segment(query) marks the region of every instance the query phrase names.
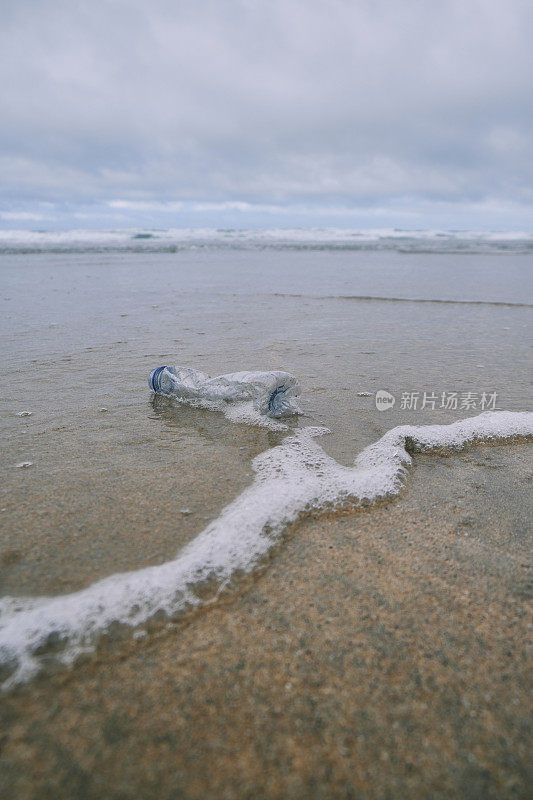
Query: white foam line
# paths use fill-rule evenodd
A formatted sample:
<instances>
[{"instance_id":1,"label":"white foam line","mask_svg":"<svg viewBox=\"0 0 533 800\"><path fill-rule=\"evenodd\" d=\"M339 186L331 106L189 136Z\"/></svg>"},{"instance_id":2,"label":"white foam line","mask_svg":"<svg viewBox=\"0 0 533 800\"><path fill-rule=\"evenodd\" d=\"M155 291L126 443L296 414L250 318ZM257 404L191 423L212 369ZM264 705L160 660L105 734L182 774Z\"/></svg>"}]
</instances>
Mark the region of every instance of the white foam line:
<instances>
[{"instance_id":1,"label":"white foam line","mask_svg":"<svg viewBox=\"0 0 533 800\"><path fill-rule=\"evenodd\" d=\"M35 231L19 229L0 230L0 245L16 247L68 247L72 246L115 247L125 246L148 247L174 243L183 245L232 243L269 244L348 244L353 242L378 243L383 240L414 240L445 245L460 242L493 243L520 241L529 242L533 239L532 231L497 232L429 230L359 229L329 227L323 228L316 227L295 229L281 228L249 229L226 231L210 228L196 228L155 230L142 228L107 230L95 230L83 229L63 231Z\"/></svg>"},{"instance_id":2,"label":"white foam line","mask_svg":"<svg viewBox=\"0 0 533 800\"><path fill-rule=\"evenodd\" d=\"M360 454L351 468L342 466L326 454L314 439L328 429L304 428L254 459L255 478L252 484L171 561L162 565L110 576L78 592L66 596L31 598L4 598L0 603L0 666L12 673L2 686L6 689L29 679L43 667L43 652L52 639L62 644L55 658L64 663L72 663L79 654L93 647L99 635L115 621L134 627L145 622L159 610L171 616L189 605L198 606L203 602L195 592L195 583L213 577L222 585L238 570L250 571L280 536L284 528L304 511L366 500L373 501L399 491L411 459L406 447L412 452L444 447L459 448L470 442L533 435L533 412L489 412L447 425L395 427Z\"/></svg>"}]
</instances>

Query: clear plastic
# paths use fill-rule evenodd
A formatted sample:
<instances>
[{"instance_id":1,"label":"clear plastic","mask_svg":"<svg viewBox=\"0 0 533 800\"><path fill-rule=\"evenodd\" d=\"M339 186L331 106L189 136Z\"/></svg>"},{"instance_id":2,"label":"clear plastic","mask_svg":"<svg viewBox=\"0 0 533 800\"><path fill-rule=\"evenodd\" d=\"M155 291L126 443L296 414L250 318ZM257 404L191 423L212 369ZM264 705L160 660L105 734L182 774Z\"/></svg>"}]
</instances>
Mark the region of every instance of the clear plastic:
<instances>
[{"instance_id":1,"label":"clear plastic","mask_svg":"<svg viewBox=\"0 0 533 800\"><path fill-rule=\"evenodd\" d=\"M282 371L245 371L213 377L189 367L172 366L161 366L151 372L148 382L151 389L156 393L174 397L182 402L222 409L224 404L251 401L255 410L262 414L276 419L298 413L299 409L296 399L300 393L298 381L293 375Z\"/></svg>"}]
</instances>

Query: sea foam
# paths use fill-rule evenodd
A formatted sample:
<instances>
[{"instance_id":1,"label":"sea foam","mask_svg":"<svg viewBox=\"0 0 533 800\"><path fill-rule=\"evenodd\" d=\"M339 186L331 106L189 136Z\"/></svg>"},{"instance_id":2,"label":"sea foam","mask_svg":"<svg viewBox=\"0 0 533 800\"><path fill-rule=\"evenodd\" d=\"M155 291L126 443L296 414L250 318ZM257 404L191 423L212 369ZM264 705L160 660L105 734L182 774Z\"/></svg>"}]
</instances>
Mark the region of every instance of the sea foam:
<instances>
[{"instance_id":1,"label":"sea foam","mask_svg":"<svg viewBox=\"0 0 533 800\"><path fill-rule=\"evenodd\" d=\"M72 664L79 655L94 648L100 635L117 622L134 628L146 623L158 612L171 618L188 608L203 604L201 586L207 581L215 588L215 600L237 571L250 572L282 535L285 527L307 511L355 506L397 494L406 477L413 453L442 448L459 449L472 442L500 440L533 435L533 412L488 412L447 425L401 426L391 429L380 440L363 450L351 467L342 466L326 454L316 439L328 429L307 427L287 436L281 444L257 456L253 462L255 476L252 484L171 561L162 565L110 576L78 592L65 596L29 598L4 597L0 602L0 669L5 676L3 687L7 689L32 677L52 659L65 664Z\"/></svg>"}]
</instances>

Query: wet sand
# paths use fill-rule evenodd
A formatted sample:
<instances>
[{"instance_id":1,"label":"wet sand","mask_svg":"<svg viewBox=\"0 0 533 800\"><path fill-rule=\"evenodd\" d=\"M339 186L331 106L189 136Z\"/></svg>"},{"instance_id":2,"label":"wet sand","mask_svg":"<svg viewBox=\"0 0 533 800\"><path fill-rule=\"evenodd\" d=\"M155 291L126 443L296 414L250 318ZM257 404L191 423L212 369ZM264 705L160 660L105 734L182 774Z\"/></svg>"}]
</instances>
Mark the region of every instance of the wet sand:
<instances>
[{"instance_id":1,"label":"wet sand","mask_svg":"<svg viewBox=\"0 0 533 800\"><path fill-rule=\"evenodd\" d=\"M23 427L33 426L26 435L30 442L29 457L35 461L26 469L13 468L21 453L19 441L5 442L3 456L5 465L1 496L0 595L22 596L56 595L79 590L104 576L168 562L252 481L251 461L257 455L278 443L283 436L263 428L231 424L221 415L173 404L165 397L153 397L151 402L133 403L129 409L110 407L105 413L92 408L88 413L65 416L61 425L48 425L30 417L21 421Z\"/></svg>"},{"instance_id":2,"label":"wet sand","mask_svg":"<svg viewBox=\"0 0 533 800\"><path fill-rule=\"evenodd\" d=\"M327 514L298 522L261 572L219 606L137 638L114 642L72 670L49 674L1 698L0 794L6 797L29 798L338 798L522 798L527 794L527 755L530 738L526 646L530 640L528 536L531 513L531 444L474 447L453 456L417 456L413 473L400 499L347 515Z\"/></svg>"}]
</instances>

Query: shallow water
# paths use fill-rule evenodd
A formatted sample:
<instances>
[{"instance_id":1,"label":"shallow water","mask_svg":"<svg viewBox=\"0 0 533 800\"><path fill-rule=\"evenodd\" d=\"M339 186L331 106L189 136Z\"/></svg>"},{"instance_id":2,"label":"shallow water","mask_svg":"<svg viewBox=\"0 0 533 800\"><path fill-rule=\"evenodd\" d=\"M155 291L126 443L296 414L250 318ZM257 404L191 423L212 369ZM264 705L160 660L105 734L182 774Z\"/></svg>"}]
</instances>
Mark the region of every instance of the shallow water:
<instances>
[{"instance_id":1,"label":"shallow water","mask_svg":"<svg viewBox=\"0 0 533 800\"><path fill-rule=\"evenodd\" d=\"M0 256L4 366L1 417L3 448L2 479L2 592L32 594L72 591L105 575L169 559L250 482L252 457L281 441L280 435L257 428L233 425L218 415L152 400L145 379L152 368L164 363L192 365L213 374L243 369L284 369L301 379L304 416L290 421L291 426L326 425L333 432L320 440L326 452L348 466L360 450L395 425L445 423L480 412L482 393L497 393L495 408L526 411L531 405L529 379L533 256L527 252L413 252L385 250L214 247L163 252L87 252L82 245L73 252L4 253ZM372 395L381 388L397 397L393 409L378 412ZM442 393L458 392L458 409L441 409ZM403 392L418 393L417 408L400 408ZM475 393L475 407L460 409L461 393ZM421 409L424 392L435 395L435 405Z\"/></svg>"},{"instance_id":2,"label":"shallow water","mask_svg":"<svg viewBox=\"0 0 533 800\"><path fill-rule=\"evenodd\" d=\"M90 245L51 246L0 253L4 371L0 425L3 437L0 564L0 593L17 596L53 595L76 591L112 574L169 562L253 482L252 459L280 444L286 433L248 425L235 425L219 414L193 409L151 395L146 382L150 370L162 364L190 365L214 375L244 369L282 369L301 379L303 415L288 421L289 429L326 425L332 432L320 438L320 448L343 465L351 465L358 453L394 426L443 424L479 414L484 408L517 411L531 408L529 377L532 306L532 256L528 241L495 242L463 238L462 243L412 240L378 247L328 246L322 240L259 246L256 240L229 246L226 240L200 247L195 243L160 252L146 239L139 248L96 246L94 234ZM374 395L380 388L395 395L395 406L386 411L377 410ZM306 473L322 487L323 452L310 450L311 463L317 457L316 476ZM457 407L442 408L444 399L456 392ZM290 479L275 490L295 492ZM280 509L292 506L289 498L280 500ZM242 501L235 506L249 518Z\"/></svg>"}]
</instances>

